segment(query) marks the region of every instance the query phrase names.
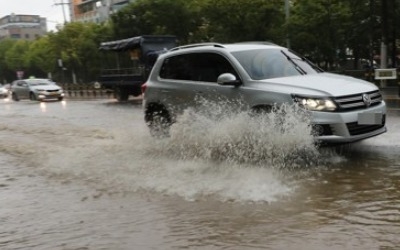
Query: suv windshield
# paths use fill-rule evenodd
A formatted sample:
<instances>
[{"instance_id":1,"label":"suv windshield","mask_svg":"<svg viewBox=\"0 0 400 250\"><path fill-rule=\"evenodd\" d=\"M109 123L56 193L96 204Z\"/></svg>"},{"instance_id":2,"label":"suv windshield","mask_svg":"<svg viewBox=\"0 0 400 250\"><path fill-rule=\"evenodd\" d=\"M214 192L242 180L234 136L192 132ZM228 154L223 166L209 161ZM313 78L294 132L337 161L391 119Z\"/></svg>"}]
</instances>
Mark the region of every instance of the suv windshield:
<instances>
[{"instance_id":1,"label":"suv windshield","mask_svg":"<svg viewBox=\"0 0 400 250\"><path fill-rule=\"evenodd\" d=\"M293 76L305 74L315 74L321 72L312 65L305 59L301 58L288 50L276 49L257 49L255 50L249 50L233 52L231 53L239 62L248 73L252 79L257 80Z\"/></svg>"}]
</instances>

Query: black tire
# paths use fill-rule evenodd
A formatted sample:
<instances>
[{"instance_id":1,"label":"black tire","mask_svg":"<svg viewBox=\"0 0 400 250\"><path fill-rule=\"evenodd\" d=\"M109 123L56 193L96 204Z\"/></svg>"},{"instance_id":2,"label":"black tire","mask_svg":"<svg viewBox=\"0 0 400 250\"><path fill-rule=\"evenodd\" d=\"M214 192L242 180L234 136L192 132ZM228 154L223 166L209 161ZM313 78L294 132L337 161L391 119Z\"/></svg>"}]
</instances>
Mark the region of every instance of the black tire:
<instances>
[{"instance_id":1,"label":"black tire","mask_svg":"<svg viewBox=\"0 0 400 250\"><path fill-rule=\"evenodd\" d=\"M136 88L131 90L131 95L133 95L135 97L142 95L142 91L141 88Z\"/></svg>"},{"instance_id":2,"label":"black tire","mask_svg":"<svg viewBox=\"0 0 400 250\"><path fill-rule=\"evenodd\" d=\"M146 112L145 119L146 123L149 128L151 136L159 138L164 138L169 136L169 130L172 123L171 124L171 119L169 114L167 110L163 108L154 108L152 109L151 109Z\"/></svg>"},{"instance_id":3,"label":"black tire","mask_svg":"<svg viewBox=\"0 0 400 250\"><path fill-rule=\"evenodd\" d=\"M31 92L29 96L30 98L30 100L35 101L36 99L35 95L33 95L35 94Z\"/></svg>"},{"instance_id":4,"label":"black tire","mask_svg":"<svg viewBox=\"0 0 400 250\"><path fill-rule=\"evenodd\" d=\"M253 108L251 111L251 116L255 117L260 116L267 115L271 113L275 113L275 121L274 119L275 126L277 130L282 131L282 126L285 122L286 119L285 116L286 113L285 110L281 108L283 107L264 105L266 106L261 106Z\"/></svg>"},{"instance_id":5,"label":"black tire","mask_svg":"<svg viewBox=\"0 0 400 250\"><path fill-rule=\"evenodd\" d=\"M19 101L19 99L16 93L13 92L12 95L12 100L15 101Z\"/></svg>"},{"instance_id":6,"label":"black tire","mask_svg":"<svg viewBox=\"0 0 400 250\"><path fill-rule=\"evenodd\" d=\"M58 100L58 101L62 101L63 99L63 97L59 97Z\"/></svg>"},{"instance_id":7,"label":"black tire","mask_svg":"<svg viewBox=\"0 0 400 250\"><path fill-rule=\"evenodd\" d=\"M119 101L127 101L129 98L129 93L123 88L118 88L118 87L114 89L114 97Z\"/></svg>"},{"instance_id":8,"label":"black tire","mask_svg":"<svg viewBox=\"0 0 400 250\"><path fill-rule=\"evenodd\" d=\"M259 106L252 109L251 110L250 115L253 116L257 116L270 113L273 112L273 107L268 105L264 105L266 106Z\"/></svg>"}]
</instances>

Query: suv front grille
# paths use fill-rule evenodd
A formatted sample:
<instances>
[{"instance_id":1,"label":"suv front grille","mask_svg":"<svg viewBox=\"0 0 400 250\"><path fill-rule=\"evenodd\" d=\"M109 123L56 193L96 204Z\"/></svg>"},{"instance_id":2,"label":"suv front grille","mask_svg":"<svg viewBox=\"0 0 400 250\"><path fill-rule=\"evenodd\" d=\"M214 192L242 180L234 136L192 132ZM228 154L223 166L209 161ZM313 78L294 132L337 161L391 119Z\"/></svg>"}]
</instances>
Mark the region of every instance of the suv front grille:
<instances>
[{"instance_id":1,"label":"suv front grille","mask_svg":"<svg viewBox=\"0 0 400 250\"><path fill-rule=\"evenodd\" d=\"M356 122L348 123L346 125L349 132L351 136L358 135L368 133L379 129L385 126L386 118L385 114L384 116L383 114L382 120L382 124L372 125L360 125Z\"/></svg>"},{"instance_id":2,"label":"suv front grille","mask_svg":"<svg viewBox=\"0 0 400 250\"><path fill-rule=\"evenodd\" d=\"M350 135L355 136L353 135L358 135L368 133L379 129L383 127L384 126L383 124L375 125L358 125L357 122L352 122L354 123L348 123L346 124L349 131Z\"/></svg>"},{"instance_id":3,"label":"suv front grille","mask_svg":"<svg viewBox=\"0 0 400 250\"><path fill-rule=\"evenodd\" d=\"M338 97L334 98L335 102L339 105L339 110L341 111L345 111L357 109L362 109L370 106L374 106L377 105L382 102L382 96L379 91L379 90L371 92L365 93L370 99L371 100L370 105L368 105L364 102L363 97L363 93L355 95L353 95Z\"/></svg>"}]
</instances>

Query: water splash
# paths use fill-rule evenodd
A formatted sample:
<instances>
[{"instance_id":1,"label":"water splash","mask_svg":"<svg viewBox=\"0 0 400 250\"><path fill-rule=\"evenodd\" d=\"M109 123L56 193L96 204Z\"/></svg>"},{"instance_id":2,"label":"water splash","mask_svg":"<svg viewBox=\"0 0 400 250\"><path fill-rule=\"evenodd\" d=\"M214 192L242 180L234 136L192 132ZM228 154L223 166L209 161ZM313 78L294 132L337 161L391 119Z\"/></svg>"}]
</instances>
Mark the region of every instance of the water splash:
<instances>
[{"instance_id":1,"label":"water splash","mask_svg":"<svg viewBox=\"0 0 400 250\"><path fill-rule=\"evenodd\" d=\"M283 168L305 167L319 164L321 159L319 150L313 139L309 116L298 107L286 105L274 108L274 112L255 115L237 108L232 103L222 102L203 102L198 107L188 109L178 118L176 123L171 128L170 137L158 142L155 147L158 154L169 155L181 160L198 159L221 162L229 162L235 164L247 164Z\"/></svg>"},{"instance_id":2,"label":"water splash","mask_svg":"<svg viewBox=\"0 0 400 250\"><path fill-rule=\"evenodd\" d=\"M323 158L318 147L314 144L308 117L294 107L286 107L273 113L254 116L242 111L235 102L219 103L206 103L185 111L171 129L171 137L160 140L150 137L144 122L135 122L133 130L131 121L142 119L142 113L132 113L130 109L124 109L114 116L113 122L104 122L104 117L110 113L109 109L104 109L104 115L100 117L101 107L92 105L96 112L81 111L81 106L69 106L74 112L72 117L57 116L22 116L8 115L0 124L0 135L7 141L6 145L0 147L0 152L17 156L23 164L42 174L63 182L81 181L104 193L151 192L182 197L187 200L199 200L213 198L223 201L268 202L276 201L293 193L297 187L296 177L310 166L319 166ZM77 113L86 119L76 119ZM97 115L92 116L86 117L92 113ZM296 167L300 171L292 171Z\"/></svg>"}]
</instances>

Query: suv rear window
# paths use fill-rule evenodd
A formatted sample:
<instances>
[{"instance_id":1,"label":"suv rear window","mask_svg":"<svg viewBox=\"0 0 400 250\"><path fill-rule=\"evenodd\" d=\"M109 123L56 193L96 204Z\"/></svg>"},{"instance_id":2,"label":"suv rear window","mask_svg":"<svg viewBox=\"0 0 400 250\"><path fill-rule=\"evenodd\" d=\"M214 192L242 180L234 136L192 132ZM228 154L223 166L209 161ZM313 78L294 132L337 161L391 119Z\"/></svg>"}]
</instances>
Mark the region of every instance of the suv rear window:
<instances>
[{"instance_id":1,"label":"suv rear window","mask_svg":"<svg viewBox=\"0 0 400 250\"><path fill-rule=\"evenodd\" d=\"M164 79L186 80L193 81L216 82L219 75L226 73L231 73L238 77L238 76L234 69L227 59L222 56L218 54L212 53L193 53L191 54L186 54L174 56L169 58L165 59L160 72L160 77Z\"/></svg>"}]
</instances>

